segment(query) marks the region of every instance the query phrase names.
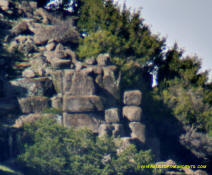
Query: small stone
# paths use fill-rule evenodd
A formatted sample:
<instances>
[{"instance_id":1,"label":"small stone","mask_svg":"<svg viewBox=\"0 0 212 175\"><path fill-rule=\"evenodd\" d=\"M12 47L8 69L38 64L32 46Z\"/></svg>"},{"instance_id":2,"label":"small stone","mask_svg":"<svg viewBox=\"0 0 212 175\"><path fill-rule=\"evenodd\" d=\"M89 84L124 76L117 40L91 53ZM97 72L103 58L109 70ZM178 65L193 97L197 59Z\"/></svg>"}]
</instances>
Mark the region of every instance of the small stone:
<instances>
[{"instance_id":1,"label":"small stone","mask_svg":"<svg viewBox=\"0 0 212 175\"><path fill-rule=\"evenodd\" d=\"M105 110L105 119L107 123L116 123L120 122L119 112L118 108L113 108Z\"/></svg>"},{"instance_id":2,"label":"small stone","mask_svg":"<svg viewBox=\"0 0 212 175\"><path fill-rule=\"evenodd\" d=\"M46 49L47 51L51 51L54 50L55 46L55 44L56 43L52 42L46 45Z\"/></svg>"},{"instance_id":3,"label":"small stone","mask_svg":"<svg viewBox=\"0 0 212 175\"><path fill-rule=\"evenodd\" d=\"M132 138L136 138L141 142L144 144L146 141L145 130L146 126L145 125L140 123L141 122L131 122L129 123L129 127L131 130L131 136Z\"/></svg>"},{"instance_id":4,"label":"small stone","mask_svg":"<svg viewBox=\"0 0 212 175\"><path fill-rule=\"evenodd\" d=\"M86 58L85 63L89 65L94 65L96 63L96 59L93 57L87 59Z\"/></svg>"},{"instance_id":5,"label":"small stone","mask_svg":"<svg viewBox=\"0 0 212 175\"><path fill-rule=\"evenodd\" d=\"M31 78L35 77L35 73L34 72L31 68L29 68L25 69L22 73L22 76L27 78Z\"/></svg>"},{"instance_id":6,"label":"small stone","mask_svg":"<svg viewBox=\"0 0 212 175\"><path fill-rule=\"evenodd\" d=\"M58 94L58 95L51 98L51 104L53 108L60 110L62 109L62 94Z\"/></svg>"},{"instance_id":7,"label":"small stone","mask_svg":"<svg viewBox=\"0 0 212 175\"><path fill-rule=\"evenodd\" d=\"M123 107L123 112L122 110L123 116L124 117L126 117L129 121L134 122L139 122L141 120L142 110L140 107L134 106L127 106Z\"/></svg>"},{"instance_id":8,"label":"small stone","mask_svg":"<svg viewBox=\"0 0 212 175\"><path fill-rule=\"evenodd\" d=\"M53 68L58 69L60 69L69 68L71 63L71 60L68 60L55 58L50 61Z\"/></svg>"},{"instance_id":9,"label":"small stone","mask_svg":"<svg viewBox=\"0 0 212 175\"><path fill-rule=\"evenodd\" d=\"M3 11L7 11L9 8L9 1L7 0L1 0L0 3L0 7Z\"/></svg>"},{"instance_id":10,"label":"small stone","mask_svg":"<svg viewBox=\"0 0 212 175\"><path fill-rule=\"evenodd\" d=\"M37 2L32 1L30 2L29 3L30 7L34 9L38 8L37 7Z\"/></svg>"},{"instance_id":11,"label":"small stone","mask_svg":"<svg viewBox=\"0 0 212 175\"><path fill-rule=\"evenodd\" d=\"M130 91L125 91L124 94L124 104L127 105L140 105L141 103L142 94L141 91L137 90L134 90Z\"/></svg>"},{"instance_id":12,"label":"small stone","mask_svg":"<svg viewBox=\"0 0 212 175\"><path fill-rule=\"evenodd\" d=\"M110 58L109 54L101 54L96 58L98 59L96 59L99 66L104 66L109 64L110 62Z\"/></svg>"},{"instance_id":13,"label":"small stone","mask_svg":"<svg viewBox=\"0 0 212 175\"><path fill-rule=\"evenodd\" d=\"M76 72L77 71L80 71L82 68L82 63L78 61L74 63L75 67Z\"/></svg>"},{"instance_id":14,"label":"small stone","mask_svg":"<svg viewBox=\"0 0 212 175\"><path fill-rule=\"evenodd\" d=\"M111 136L112 134L112 125L111 124L107 124L103 123L105 124L101 124L99 128L98 133L99 137L105 136L106 135Z\"/></svg>"},{"instance_id":15,"label":"small stone","mask_svg":"<svg viewBox=\"0 0 212 175\"><path fill-rule=\"evenodd\" d=\"M115 137L119 137L117 136L123 137L125 135L124 126L121 124L112 124L113 130L112 131L112 135Z\"/></svg>"}]
</instances>

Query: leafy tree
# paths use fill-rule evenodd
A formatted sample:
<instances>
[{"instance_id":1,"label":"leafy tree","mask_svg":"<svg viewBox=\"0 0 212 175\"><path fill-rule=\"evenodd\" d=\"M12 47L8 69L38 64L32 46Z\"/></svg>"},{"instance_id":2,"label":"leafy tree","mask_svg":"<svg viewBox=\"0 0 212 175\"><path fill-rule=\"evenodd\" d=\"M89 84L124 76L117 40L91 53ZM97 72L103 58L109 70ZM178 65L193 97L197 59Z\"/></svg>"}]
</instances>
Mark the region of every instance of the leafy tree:
<instances>
[{"instance_id":1,"label":"leafy tree","mask_svg":"<svg viewBox=\"0 0 212 175\"><path fill-rule=\"evenodd\" d=\"M157 93L159 94L159 98L171 109L173 115L178 119L185 125L193 125L200 129L198 130L205 131L211 133L212 110L211 101L210 90L209 92L210 86L207 82L207 72L200 72L201 64L197 57L188 57L183 58L183 51L178 49L176 44L172 49L168 50L166 54L164 59L157 62L158 68L158 86Z\"/></svg>"},{"instance_id":2,"label":"leafy tree","mask_svg":"<svg viewBox=\"0 0 212 175\"><path fill-rule=\"evenodd\" d=\"M123 74L123 85L129 88L133 88L138 87L143 78L143 76L148 87L150 87L152 82L149 78L150 73L154 70L154 63L157 59L161 59L163 51L165 39L161 39L156 35L152 35L151 32L147 26L143 24L143 20L140 16L140 11L134 12L136 13L131 13L129 9L124 5L121 11L119 6L111 0L80 0L79 15L79 19L77 23L78 27L81 32L86 32L87 36L81 39L78 50L78 55L80 58L84 58L97 55L100 53L110 53L111 56L114 63L119 66Z\"/></svg>"}]
</instances>

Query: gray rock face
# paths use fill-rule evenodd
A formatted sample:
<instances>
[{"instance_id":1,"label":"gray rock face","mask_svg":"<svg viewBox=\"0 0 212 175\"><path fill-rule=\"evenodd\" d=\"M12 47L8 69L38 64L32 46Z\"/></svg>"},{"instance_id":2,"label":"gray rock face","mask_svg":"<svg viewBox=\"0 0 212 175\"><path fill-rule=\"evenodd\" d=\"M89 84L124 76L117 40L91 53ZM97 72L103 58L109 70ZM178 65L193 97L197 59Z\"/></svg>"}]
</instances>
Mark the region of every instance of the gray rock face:
<instances>
[{"instance_id":1,"label":"gray rock face","mask_svg":"<svg viewBox=\"0 0 212 175\"><path fill-rule=\"evenodd\" d=\"M63 101L63 110L67 112L86 112L103 111L104 109L104 107L100 98L101 97L95 96L64 96Z\"/></svg>"},{"instance_id":2,"label":"gray rock face","mask_svg":"<svg viewBox=\"0 0 212 175\"><path fill-rule=\"evenodd\" d=\"M9 96L16 96L20 97L33 96L49 96L53 93L54 89L52 81L48 78L44 77L42 78L28 78L18 79L10 81L10 85L8 85L7 92L5 93Z\"/></svg>"},{"instance_id":3,"label":"gray rock face","mask_svg":"<svg viewBox=\"0 0 212 175\"><path fill-rule=\"evenodd\" d=\"M79 113L71 114L65 113L63 114L63 118L64 126L66 127L83 128L87 128L91 130L95 133L97 133L99 130L100 125L104 122L100 115L96 113Z\"/></svg>"},{"instance_id":4,"label":"gray rock face","mask_svg":"<svg viewBox=\"0 0 212 175\"><path fill-rule=\"evenodd\" d=\"M145 128L146 128L144 124L142 124L139 122L131 122L129 123L129 127L131 130L131 136L132 138L136 138L144 144L145 144L146 140L145 132Z\"/></svg>"},{"instance_id":5,"label":"gray rock face","mask_svg":"<svg viewBox=\"0 0 212 175\"><path fill-rule=\"evenodd\" d=\"M126 117L129 121L134 122L140 122L141 120L142 113L142 109L140 107L134 106L125 106L124 108L123 106L122 114L123 112L123 117Z\"/></svg>"},{"instance_id":6,"label":"gray rock face","mask_svg":"<svg viewBox=\"0 0 212 175\"><path fill-rule=\"evenodd\" d=\"M132 91L125 91L124 94L124 104L127 105L140 105L141 103L142 93L138 90L134 90Z\"/></svg>"},{"instance_id":7,"label":"gray rock face","mask_svg":"<svg viewBox=\"0 0 212 175\"><path fill-rule=\"evenodd\" d=\"M83 73L75 71L72 75L72 72L70 71L65 73L65 91L68 93L65 93L69 95L80 96L87 96L94 95L95 93L95 86L93 80L93 78Z\"/></svg>"},{"instance_id":8,"label":"gray rock face","mask_svg":"<svg viewBox=\"0 0 212 175\"><path fill-rule=\"evenodd\" d=\"M18 99L19 106L22 113L40 113L45 109L49 108L50 107L49 105L49 101L47 97L43 97L35 96L34 97L30 97L22 98Z\"/></svg>"},{"instance_id":9,"label":"gray rock face","mask_svg":"<svg viewBox=\"0 0 212 175\"><path fill-rule=\"evenodd\" d=\"M120 121L119 111L118 108L113 108L105 110L105 119L107 123L119 123Z\"/></svg>"}]
</instances>

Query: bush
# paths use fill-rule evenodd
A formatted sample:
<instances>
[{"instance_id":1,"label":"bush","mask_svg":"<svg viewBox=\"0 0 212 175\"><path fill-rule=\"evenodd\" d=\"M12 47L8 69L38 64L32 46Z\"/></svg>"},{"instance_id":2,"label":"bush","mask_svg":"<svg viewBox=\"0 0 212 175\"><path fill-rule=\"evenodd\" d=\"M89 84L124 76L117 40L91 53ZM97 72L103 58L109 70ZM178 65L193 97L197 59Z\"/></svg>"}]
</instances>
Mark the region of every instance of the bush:
<instances>
[{"instance_id":1,"label":"bush","mask_svg":"<svg viewBox=\"0 0 212 175\"><path fill-rule=\"evenodd\" d=\"M34 168L38 174L48 174L52 175L57 174L64 175L71 174L75 175L78 174L82 175L84 174L88 175L90 174L95 175L102 174L106 175L115 174L142 174L143 172L136 167L141 164L146 164L153 160L150 151L142 151L138 152L134 145L130 146L118 156L116 152L117 147L115 146L113 138L105 136L104 138L97 138L89 131L85 129L79 130L68 129L56 124L54 120L47 119L37 120L34 124L29 124L24 127L25 139L25 147L22 154L19 156L19 160L25 163L29 167ZM150 173L147 170L146 173Z\"/></svg>"}]
</instances>

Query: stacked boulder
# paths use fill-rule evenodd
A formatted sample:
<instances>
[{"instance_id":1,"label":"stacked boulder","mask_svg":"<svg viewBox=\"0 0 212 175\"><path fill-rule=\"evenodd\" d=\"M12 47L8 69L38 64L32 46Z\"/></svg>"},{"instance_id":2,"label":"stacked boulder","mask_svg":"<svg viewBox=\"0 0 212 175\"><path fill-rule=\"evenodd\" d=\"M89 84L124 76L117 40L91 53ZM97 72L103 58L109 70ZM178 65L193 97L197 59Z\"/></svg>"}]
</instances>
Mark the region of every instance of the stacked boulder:
<instances>
[{"instance_id":1,"label":"stacked boulder","mask_svg":"<svg viewBox=\"0 0 212 175\"><path fill-rule=\"evenodd\" d=\"M141 123L142 117L142 110L140 106L141 105L142 93L138 90L134 90L130 91L125 91L124 94L124 99L123 101L125 106L123 106L122 111L123 117L126 118L129 123L129 127L131 131L131 138L135 138L139 140L141 143L145 144L146 140L145 133L145 125Z\"/></svg>"},{"instance_id":2,"label":"stacked boulder","mask_svg":"<svg viewBox=\"0 0 212 175\"><path fill-rule=\"evenodd\" d=\"M52 72L52 78L54 86L57 92L57 95L51 98L52 107L63 111L63 120L62 124L66 127L73 127L77 128L82 127L86 127L91 130L95 133L98 133L101 128L106 126L106 123L114 119L107 119L110 117L117 117L115 123L120 122L118 108L112 109L112 111L106 109L119 105L119 90L118 77L116 74L116 67L109 65L109 55L105 54L101 54L96 58L91 58L83 62L77 61L79 60L72 59L73 64L71 69L58 69ZM115 131L119 129L119 125L113 125ZM105 121L104 114L107 116Z\"/></svg>"},{"instance_id":3,"label":"stacked boulder","mask_svg":"<svg viewBox=\"0 0 212 175\"><path fill-rule=\"evenodd\" d=\"M103 136L107 134L108 135L113 135L115 137L119 137L117 136L123 137L125 134L124 125L120 122L122 122L121 120L119 108L117 108L113 107L115 108L110 108L105 110L105 122L107 123L102 124L99 129L99 136Z\"/></svg>"}]
</instances>

